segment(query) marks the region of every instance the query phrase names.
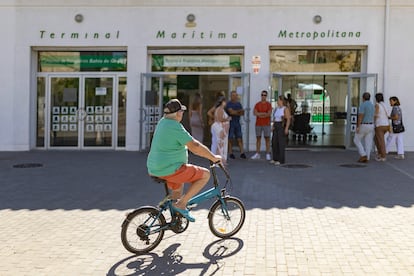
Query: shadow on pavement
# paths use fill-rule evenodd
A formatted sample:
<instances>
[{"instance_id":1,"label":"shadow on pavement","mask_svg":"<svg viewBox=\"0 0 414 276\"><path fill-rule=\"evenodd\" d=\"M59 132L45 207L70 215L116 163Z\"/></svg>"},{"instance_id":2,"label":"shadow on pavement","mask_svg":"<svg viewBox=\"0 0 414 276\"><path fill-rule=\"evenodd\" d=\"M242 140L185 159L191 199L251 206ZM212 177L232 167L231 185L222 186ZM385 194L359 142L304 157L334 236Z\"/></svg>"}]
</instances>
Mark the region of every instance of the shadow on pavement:
<instances>
[{"instance_id":1,"label":"shadow on pavement","mask_svg":"<svg viewBox=\"0 0 414 276\"><path fill-rule=\"evenodd\" d=\"M323 208L327 207L338 208L345 207L356 208L363 207L374 208L378 206L391 207L397 206L410 207L414 204L414 177L411 173L414 162L409 153L406 160L395 160L391 158L386 162L373 161L362 167L354 166L357 152L342 150L330 151L287 151L287 164L292 166L276 167L263 160L230 160L229 171L232 177L232 187L230 194L238 197L244 202L246 209L259 208L265 209L274 208ZM146 153L137 152L91 151L86 152L74 151L32 151L30 152L0 152L0 209L10 209L14 210L27 209L31 210L44 209L52 210L59 209L69 210L80 209L121 210L134 209L143 205L155 205L162 199L164 191L162 186L153 182L147 175L146 164ZM190 162L208 167L208 161L191 155ZM24 167L28 164L37 164L37 167ZM208 208L212 202L198 208ZM224 184L224 176L220 179ZM15 165L24 165L19 168Z\"/></svg>"},{"instance_id":2,"label":"shadow on pavement","mask_svg":"<svg viewBox=\"0 0 414 276\"><path fill-rule=\"evenodd\" d=\"M243 247L243 241L237 238L231 238L227 239L221 239L209 244L204 250L203 255L207 260L206 262L194 263L185 263L183 256L181 256L178 249L180 244L176 243L171 245L163 251L163 255L159 256L154 253L150 253L143 255L128 257L118 262L111 267L107 274L108 276L125 275L176 275L185 272L189 272L194 271L190 274L197 275L213 275L219 271L224 267L225 263L224 259L236 255Z\"/></svg>"}]
</instances>

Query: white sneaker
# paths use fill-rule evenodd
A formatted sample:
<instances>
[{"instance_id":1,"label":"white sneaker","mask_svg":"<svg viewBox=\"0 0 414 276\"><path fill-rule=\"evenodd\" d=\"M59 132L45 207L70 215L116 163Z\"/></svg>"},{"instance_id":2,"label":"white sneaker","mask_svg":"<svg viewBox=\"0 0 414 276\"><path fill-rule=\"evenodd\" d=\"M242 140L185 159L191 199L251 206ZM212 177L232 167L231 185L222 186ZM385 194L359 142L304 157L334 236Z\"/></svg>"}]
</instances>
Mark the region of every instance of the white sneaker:
<instances>
[{"instance_id":1,"label":"white sneaker","mask_svg":"<svg viewBox=\"0 0 414 276\"><path fill-rule=\"evenodd\" d=\"M271 160L271 156L268 152L266 155L266 160L269 161Z\"/></svg>"},{"instance_id":2,"label":"white sneaker","mask_svg":"<svg viewBox=\"0 0 414 276\"><path fill-rule=\"evenodd\" d=\"M260 154L259 153L255 153L251 158L252 160L256 160L260 159Z\"/></svg>"},{"instance_id":3,"label":"white sneaker","mask_svg":"<svg viewBox=\"0 0 414 276\"><path fill-rule=\"evenodd\" d=\"M398 159L402 160L406 158L405 157L403 154L399 154L393 158Z\"/></svg>"}]
</instances>

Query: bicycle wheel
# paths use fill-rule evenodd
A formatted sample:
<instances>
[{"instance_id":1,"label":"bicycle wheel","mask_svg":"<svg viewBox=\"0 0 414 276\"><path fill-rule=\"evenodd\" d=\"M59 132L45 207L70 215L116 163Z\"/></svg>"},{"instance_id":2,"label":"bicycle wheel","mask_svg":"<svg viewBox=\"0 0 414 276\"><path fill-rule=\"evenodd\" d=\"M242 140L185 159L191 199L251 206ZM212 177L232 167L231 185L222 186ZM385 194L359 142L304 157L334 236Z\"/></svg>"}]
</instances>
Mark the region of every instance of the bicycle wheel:
<instances>
[{"instance_id":1,"label":"bicycle wheel","mask_svg":"<svg viewBox=\"0 0 414 276\"><path fill-rule=\"evenodd\" d=\"M166 222L164 217L157 208L149 206L150 207L142 207L129 214L122 224L121 237L123 246L129 251L136 254L141 254L146 253L154 249L161 241L164 234L164 229L161 227L165 226Z\"/></svg>"},{"instance_id":2,"label":"bicycle wheel","mask_svg":"<svg viewBox=\"0 0 414 276\"><path fill-rule=\"evenodd\" d=\"M232 197L225 197L224 200L226 206L223 206L220 200L217 200L210 209L208 218L210 231L216 236L222 238L227 238L232 236L238 232L241 228L244 222L245 218L245 208L242 202L238 198Z\"/></svg>"}]
</instances>

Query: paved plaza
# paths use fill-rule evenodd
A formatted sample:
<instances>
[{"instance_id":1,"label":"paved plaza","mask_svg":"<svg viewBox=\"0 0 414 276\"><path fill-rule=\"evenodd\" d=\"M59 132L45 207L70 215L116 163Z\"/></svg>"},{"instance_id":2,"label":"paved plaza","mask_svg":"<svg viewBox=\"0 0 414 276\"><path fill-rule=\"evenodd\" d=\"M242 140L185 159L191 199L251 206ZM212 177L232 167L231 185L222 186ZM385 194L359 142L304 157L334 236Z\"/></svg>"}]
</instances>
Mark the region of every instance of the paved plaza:
<instances>
[{"instance_id":1,"label":"paved plaza","mask_svg":"<svg viewBox=\"0 0 414 276\"><path fill-rule=\"evenodd\" d=\"M208 208L213 202L200 206L192 212L196 219L182 235L168 231L160 245L152 252L137 257L124 249L120 239L121 224L126 213L140 206L157 204L163 196L163 187L151 181L146 172L146 153L133 152L73 151L0 152L0 275L252 275L414 275L414 153L406 153L406 160L395 160L391 154L386 162L372 161L362 166L355 162L359 155L355 151L332 149L328 150L292 150L287 152L287 166L274 166L263 160L230 160L229 169L232 179L231 195L237 196L245 203L247 214L245 223L240 232L231 239L221 240L210 233L206 217ZM209 162L190 155L191 162L207 166Z\"/></svg>"}]
</instances>

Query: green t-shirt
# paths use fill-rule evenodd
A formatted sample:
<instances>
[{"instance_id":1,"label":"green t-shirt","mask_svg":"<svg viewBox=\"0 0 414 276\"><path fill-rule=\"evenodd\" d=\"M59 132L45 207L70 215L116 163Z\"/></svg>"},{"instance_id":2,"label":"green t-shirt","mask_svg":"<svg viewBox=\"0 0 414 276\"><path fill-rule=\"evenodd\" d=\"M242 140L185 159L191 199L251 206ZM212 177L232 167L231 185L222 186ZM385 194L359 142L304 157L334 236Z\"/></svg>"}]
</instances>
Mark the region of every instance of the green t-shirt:
<instances>
[{"instance_id":1,"label":"green t-shirt","mask_svg":"<svg viewBox=\"0 0 414 276\"><path fill-rule=\"evenodd\" d=\"M147 166L149 174L156 176L166 176L172 174L184 164L188 163L188 153L186 144L193 139L181 123L175 120L171 119L162 118L158 123L153 136L151 147L147 160Z\"/></svg>"}]
</instances>

